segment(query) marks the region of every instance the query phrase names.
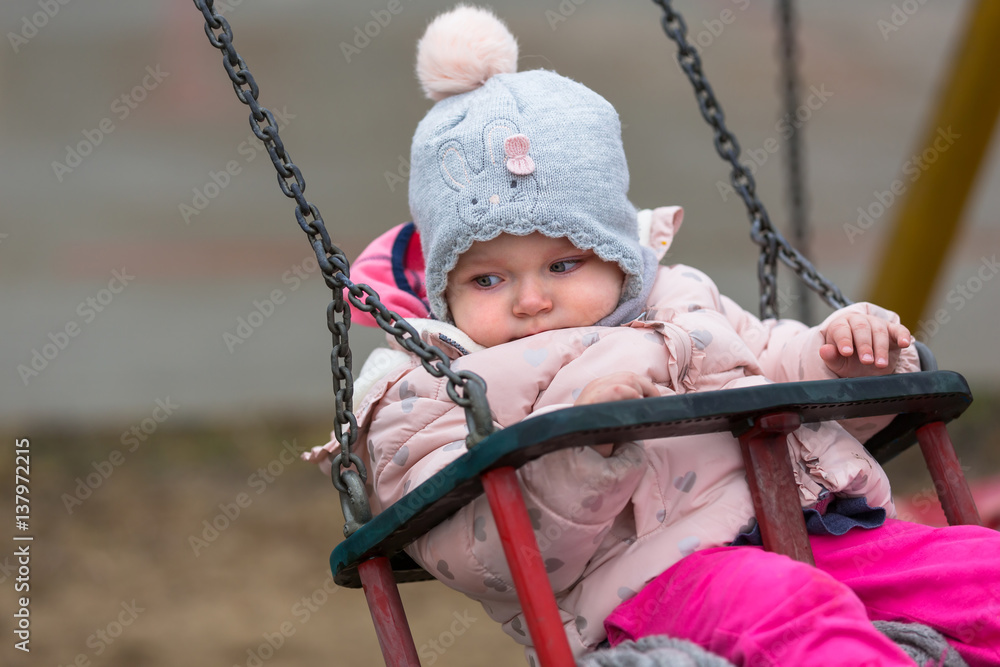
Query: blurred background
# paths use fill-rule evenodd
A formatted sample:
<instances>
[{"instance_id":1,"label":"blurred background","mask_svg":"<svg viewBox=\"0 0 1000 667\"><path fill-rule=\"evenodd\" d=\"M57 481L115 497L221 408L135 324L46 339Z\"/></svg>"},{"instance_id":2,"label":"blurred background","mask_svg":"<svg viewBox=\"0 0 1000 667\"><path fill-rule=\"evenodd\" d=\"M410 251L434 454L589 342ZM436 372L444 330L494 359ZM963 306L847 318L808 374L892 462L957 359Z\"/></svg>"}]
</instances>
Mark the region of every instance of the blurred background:
<instances>
[{"instance_id":1,"label":"blurred background","mask_svg":"<svg viewBox=\"0 0 1000 667\"><path fill-rule=\"evenodd\" d=\"M326 441L333 420L326 307L330 297L266 158L191 2L9 0L0 5L0 147L0 304L0 425L3 516L13 518L14 441L28 438L31 452L31 654L13 650L11 615L15 601L12 547L0 551L2 663L12 665L370 665L381 659L361 592L334 589L326 562L343 526L338 498L328 479L291 455ZM261 103L275 112L287 150L306 177L308 198L319 207L334 240L352 257L377 234L408 219L406 179L410 136L428 107L412 74L415 43L430 19L455 3L440 1L220 0L216 5L233 26L236 45L261 86ZM798 3L803 134L811 258L853 300L867 296L901 198L885 204L885 192L913 166L972 2L932 3L844 0ZM514 0L493 6L520 41L520 69L550 68L594 88L619 109L632 176L631 199L640 207L684 205L686 223L667 260L695 265L713 276L723 292L757 312L756 252L741 203L727 188L729 178L651 3ZM966 375L977 402L951 430L967 475L975 481L999 473L1000 356L991 352L1000 306L995 254L1000 246L1000 159L993 141L923 316L907 324L931 345L941 366ZM771 0L677 0L732 129L740 140L776 227L788 229L776 10ZM522 653L468 600L432 583L405 585L404 598L424 665L523 665ZM930 481L909 452L887 466L899 494L928 492ZM358 365L383 336L359 327L351 333ZM781 273L781 301L795 317L798 299L787 270ZM858 215L879 200L886 210L861 228ZM830 312L816 300L815 320Z\"/></svg>"}]
</instances>

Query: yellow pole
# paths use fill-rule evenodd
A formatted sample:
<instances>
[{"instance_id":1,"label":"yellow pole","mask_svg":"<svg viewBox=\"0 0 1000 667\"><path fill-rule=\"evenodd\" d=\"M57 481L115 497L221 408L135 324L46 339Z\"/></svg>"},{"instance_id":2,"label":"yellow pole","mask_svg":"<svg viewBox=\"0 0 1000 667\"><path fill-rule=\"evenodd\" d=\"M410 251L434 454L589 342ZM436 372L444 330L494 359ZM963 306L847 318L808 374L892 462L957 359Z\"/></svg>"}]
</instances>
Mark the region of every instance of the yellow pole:
<instances>
[{"instance_id":1,"label":"yellow pole","mask_svg":"<svg viewBox=\"0 0 1000 667\"><path fill-rule=\"evenodd\" d=\"M915 332L956 231L981 161L988 148L1000 107L1000 0L980 0L968 18L964 39L958 48L950 76L943 89L937 110L918 150L903 166L903 178L893 183L893 196L904 196L901 208L887 240L877 274L870 290L869 300L898 312L904 324ZM888 191L882 198L888 200Z\"/></svg>"}]
</instances>

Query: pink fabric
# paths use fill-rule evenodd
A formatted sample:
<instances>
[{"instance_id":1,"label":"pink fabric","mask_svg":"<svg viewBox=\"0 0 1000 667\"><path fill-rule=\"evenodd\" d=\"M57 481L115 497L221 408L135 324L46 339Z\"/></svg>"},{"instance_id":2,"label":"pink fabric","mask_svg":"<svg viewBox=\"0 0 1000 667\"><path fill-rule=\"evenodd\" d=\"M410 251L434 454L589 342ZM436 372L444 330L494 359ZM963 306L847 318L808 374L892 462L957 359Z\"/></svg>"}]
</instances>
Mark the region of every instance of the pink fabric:
<instances>
[{"instance_id":1,"label":"pink fabric","mask_svg":"<svg viewBox=\"0 0 1000 667\"><path fill-rule=\"evenodd\" d=\"M370 285L380 297L381 302L389 309L408 319L429 317L428 307L418 298L398 287L394 275L392 257L395 242L405 224L401 224L391 229L372 241L350 267L352 283ZM419 234L414 230L407 246L402 267L405 273L408 283L420 297L427 299L423 281L424 275L424 263L421 250ZM373 327L378 327L372 315L351 306L353 323Z\"/></svg>"},{"instance_id":2,"label":"pink fabric","mask_svg":"<svg viewBox=\"0 0 1000 667\"><path fill-rule=\"evenodd\" d=\"M612 612L605 622L611 644L656 633L691 640L739 665L879 665L913 665L903 652L871 625L872 620L918 622L939 630L972 667L1000 664L1000 533L976 526L934 528L890 519L883 527L869 531L854 530L842 536L811 536L817 568L753 547L722 547L704 550L681 560Z\"/></svg>"}]
</instances>

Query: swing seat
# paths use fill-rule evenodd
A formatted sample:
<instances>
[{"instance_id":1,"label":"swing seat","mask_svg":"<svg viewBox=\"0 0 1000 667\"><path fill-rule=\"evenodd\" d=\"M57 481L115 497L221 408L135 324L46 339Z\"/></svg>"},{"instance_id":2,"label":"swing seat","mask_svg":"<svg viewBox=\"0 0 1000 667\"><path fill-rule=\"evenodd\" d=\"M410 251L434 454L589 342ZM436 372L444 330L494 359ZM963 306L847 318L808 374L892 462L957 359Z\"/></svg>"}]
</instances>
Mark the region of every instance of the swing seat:
<instances>
[{"instance_id":1,"label":"swing seat","mask_svg":"<svg viewBox=\"0 0 1000 667\"><path fill-rule=\"evenodd\" d=\"M897 414L893 421L865 444L875 459L883 464L919 439L950 523L978 523L975 509L943 424L959 416L973 400L964 377L952 371L925 371L891 376L771 384L764 386L580 406L546 414L496 432L369 521L334 549L329 560L336 584L354 589L362 586L358 565L377 556L389 559L396 583L433 579L401 550L485 491L480 477L493 470L517 467L560 448L727 431L743 440L745 458L747 441L774 415L794 416L784 434L803 423ZM783 434L773 438L783 446L764 448L778 455L774 462L749 460L751 488L766 545L768 529L780 533L797 523L804 525L794 484L785 487L784 501L776 491L781 477L792 479ZM766 468L777 464L777 472Z\"/></svg>"}]
</instances>

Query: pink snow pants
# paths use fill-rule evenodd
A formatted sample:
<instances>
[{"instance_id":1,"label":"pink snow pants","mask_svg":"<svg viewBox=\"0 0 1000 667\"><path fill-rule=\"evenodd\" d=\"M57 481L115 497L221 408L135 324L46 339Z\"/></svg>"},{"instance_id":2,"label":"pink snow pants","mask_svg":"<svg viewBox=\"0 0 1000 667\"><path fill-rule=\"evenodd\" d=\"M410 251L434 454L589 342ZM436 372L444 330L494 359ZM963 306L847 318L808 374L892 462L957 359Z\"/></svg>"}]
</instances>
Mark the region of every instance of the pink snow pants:
<instances>
[{"instance_id":1,"label":"pink snow pants","mask_svg":"<svg viewBox=\"0 0 1000 667\"><path fill-rule=\"evenodd\" d=\"M945 636L971 667L1000 664L1000 532L976 526L936 528L889 519L884 526L872 530L854 529L842 536L810 536L817 568L753 547L722 547L703 550L681 560L612 612L605 622L611 645L649 635L663 634L688 640L741 666L889 666L914 664L901 649L872 626L874 620L914 622L930 626Z\"/></svg>"}]
</instances>

